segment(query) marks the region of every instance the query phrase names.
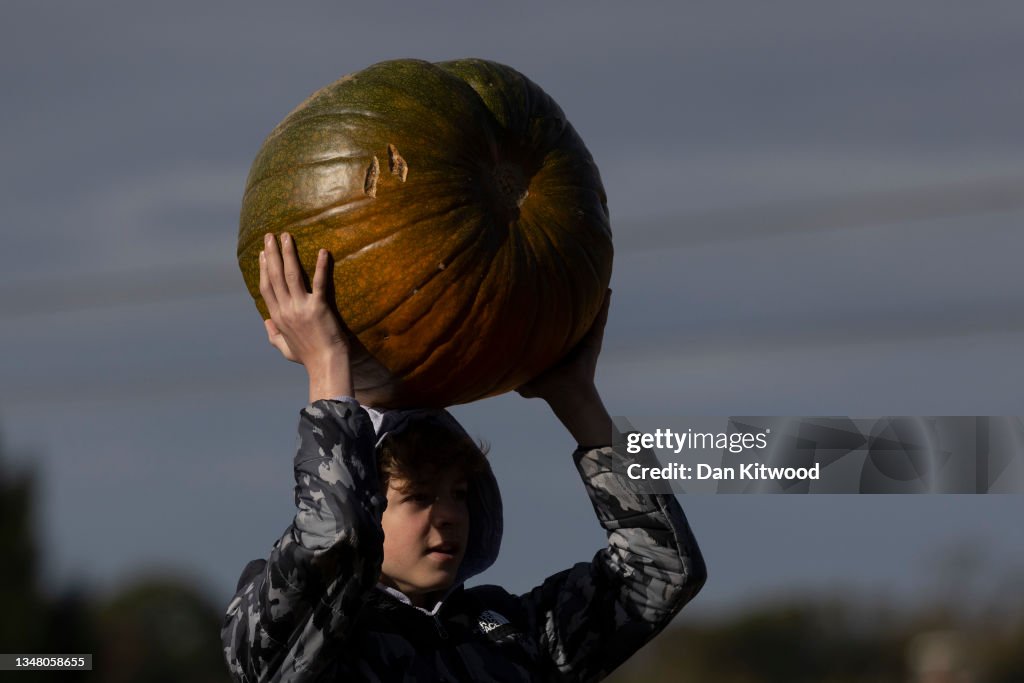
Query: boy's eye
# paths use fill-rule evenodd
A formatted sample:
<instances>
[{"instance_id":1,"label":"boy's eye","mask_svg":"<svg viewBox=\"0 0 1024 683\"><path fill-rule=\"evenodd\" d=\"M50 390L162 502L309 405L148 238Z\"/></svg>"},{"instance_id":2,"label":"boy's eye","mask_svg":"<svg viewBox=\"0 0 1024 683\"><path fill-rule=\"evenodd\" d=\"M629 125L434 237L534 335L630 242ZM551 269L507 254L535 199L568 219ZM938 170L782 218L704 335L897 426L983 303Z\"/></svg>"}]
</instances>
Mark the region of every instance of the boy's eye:
<instances>
[{"instance_id":1,"label":"boy's eye","mask_svg":"<svg viewBox=\"0 0 1024 683\"><path fill-rule=\"evenodd\" d=\"M429 503L433 497L426 493L420 492L415 492L408 495L404 500L422 504Z\"/></svg>"},{"instance_id":2,"label":"boy's eye","mask_svg":"<svg viewBox=\"0 0 1024 683\"><path fill-rule=\"evenodd\" d=\"M461 501L465 501L468 497L468 489L456 489L453 493L455 500Z\"/></svg>"}]
</instances>

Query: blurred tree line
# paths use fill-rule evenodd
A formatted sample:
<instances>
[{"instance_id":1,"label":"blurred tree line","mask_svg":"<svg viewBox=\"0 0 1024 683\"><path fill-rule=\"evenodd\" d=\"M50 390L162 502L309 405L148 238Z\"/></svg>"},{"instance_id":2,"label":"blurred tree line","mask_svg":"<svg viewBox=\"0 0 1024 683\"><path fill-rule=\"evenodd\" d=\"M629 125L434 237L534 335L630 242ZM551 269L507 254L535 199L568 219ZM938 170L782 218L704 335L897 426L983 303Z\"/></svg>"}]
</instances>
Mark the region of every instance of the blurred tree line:
<instances>
[{"instance_id":1,"label":"blurred tree line","mask_svg":"<svg viewBox=\"0 0 1024 683\"><path fill-rule=\"evenodd\" d=\"M608 680L618 683L661 681L709 681L719 683L1024 683L1024 595L1008 595L1005 599L1017 605L1016 616L1008 619L990 614L971 618L944 608L910 613L895 612L882 604L856 605L849 601L821 599L763 605L719 621L680 625L664 633Z\"/></svg>"},{"instance_id":2,"label":"blurred tree line","mask_svg":"<svg viewBox=\"0 0 1024 683\"><path fill-rule=\"evenodd\" d=\"M945 607L911 613L895 611L882 602L811 598L804 601L756 606L740 614L713 621L692 622L683 617L608 679L616 683L691 681L718 683L1024 683L1024 597L1019 591L1002 596L998 605L968 615ZM33 524L37 516L36 478L32 471L16 472L6 464L0 442L0 606L0 653L94 655L92 672L38 672L21 676L32 681L91 681L107 683L228 683L220 647L219 628L223 605L212 603L185 579L161 577L139 580L108 597L96 596L79 587L55 593L40 586L41 556ZM97 552L103 552L103 544L121 541L97 534Z\"/></svg>"},{"instance_id":3,"label":"blurred tree line","mask_svg":"<svg viewBox=\"0 0 1024 683\"><path fill-rule=\"evenodd\" d=\"M3 445L0 441L0 580L0 653L47 655L94 655L92 672L51 671L15 674L0 672L0 680L123 683L230 683L220 650L219 632L220 610L184 579L163 576L140 580L108 597L95 596L82 587L67 588L56 594L40 585L42 558L33 521L38 518L37 478L32 470L14 471L5 460ZM105 546L125 541L106 537L97 531L96 552L104 552Z\"/></svg>"}]
</instances>

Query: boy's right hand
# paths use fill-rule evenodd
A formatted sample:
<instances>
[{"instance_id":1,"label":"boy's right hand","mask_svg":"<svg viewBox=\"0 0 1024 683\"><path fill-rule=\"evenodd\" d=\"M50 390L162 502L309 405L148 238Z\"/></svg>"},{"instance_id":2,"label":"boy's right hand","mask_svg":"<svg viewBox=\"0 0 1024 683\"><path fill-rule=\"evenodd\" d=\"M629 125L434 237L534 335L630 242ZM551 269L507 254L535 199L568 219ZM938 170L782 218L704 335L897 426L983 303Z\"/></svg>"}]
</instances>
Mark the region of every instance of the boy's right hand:
<instances>
[{"instance_id":1,"label":"boy's right hand","mask_svg":"<svg viewBox=\"0 0 1024 683\"><path fill-rule=\"evenodd\" d=\"M302 276L294 241L288 233L282 233L280 250L274 236L268 233L265 237L265 248L259 254L260 266L259 288L271 316L265 323L269 341L286 359L304 365L310 377L310 400L353 394L351 384L347 340L340 321L328 298L328 272L329 256L326 250L321 249L318 255L311 292L307 291Z\"/></svg>"}]
</instances>

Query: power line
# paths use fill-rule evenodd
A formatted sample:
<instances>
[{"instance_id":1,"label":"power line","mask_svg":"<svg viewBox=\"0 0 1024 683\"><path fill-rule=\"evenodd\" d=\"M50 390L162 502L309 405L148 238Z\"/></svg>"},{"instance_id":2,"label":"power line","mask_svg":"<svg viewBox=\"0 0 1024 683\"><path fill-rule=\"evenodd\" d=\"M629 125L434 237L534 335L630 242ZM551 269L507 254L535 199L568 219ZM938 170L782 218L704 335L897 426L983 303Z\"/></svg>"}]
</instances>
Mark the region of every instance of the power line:
<instances>
[{"instance_id":1,"label":"power line","mask_svg":"<svg viewBox=\"0 0 1024 683\"><path fill-rule=\"evenodd\" d=\"M891 310L862 315L852 313L823 320L818 315L801 318L781 318L745 321L745 326L693 331L685 329L671 332L661 331L653 342L639 342L631 329L628 345L620 344L614 327L606 340L601 364L609 368L640 362L694 361L711 356L757 357L767 353L803 350L850 349L885 344L925 343L974 336L1024 333L1024 300L1009 300L950 311L942 309L897 311ZM193 396L246 395L295 392L304 376L296 366L280 362L272 365L268 371L257 373L194 369L189 373L160 371L144 377L118 378L106 375L100 381L63 386L35 381L21 386L7 384L0 389L0 413L42 404L55 405L172 399Z\"/></svg>"},{"instance_id":2,"label":"power line","mask_svg":"<svg viewBox=\"0 0 1024 683\"><path fill-rule=\"evenodd\" d=\"M622 244L629 250L659 249L701 246L716 243L783 237L792 234L866 228L892 223L903 223L1018 211L1024 208L1024 177L1004 177L972 182L851 195L847 197L786 201L684 214L674 218L650 219L640 228L616 237L616 246Z\"/></svg>"},{"instance_id":3,"label":"power line","mask_svg":"<svg viewBox=\"0 0 1024 683\"><path fill-rule=\"evenodd\" d=\"M616 231L615 248L624 252L705 246L709 244L784 237L792 234L868 228L887 223L904 223L1024 210L1024 178L1012 177L886 192L864 193L846 197L790 201L685 214L672 217L644 220L631 229ZM158 270L142 270L85 275L61 282L51 280L0 283L0 320L145 304L161 304L233 294L247 299L241 277L232 265L192 264Z\"/></svg>"},{"instance_id":4,"label":"power line","mask_svg":"<svg viewBox=\"0 0 1024 683\"><path fill-rule=\"evenodd\" d=\"M0 285L0 319L10 319L43 315L105 309L144 304L159 305L194 299L233 295L248 298L241 275L236 268L204 264L165 268L156 270L140 270L84 275L73 280L57 281L50 280Z\"/></svg>"}]
</instances>

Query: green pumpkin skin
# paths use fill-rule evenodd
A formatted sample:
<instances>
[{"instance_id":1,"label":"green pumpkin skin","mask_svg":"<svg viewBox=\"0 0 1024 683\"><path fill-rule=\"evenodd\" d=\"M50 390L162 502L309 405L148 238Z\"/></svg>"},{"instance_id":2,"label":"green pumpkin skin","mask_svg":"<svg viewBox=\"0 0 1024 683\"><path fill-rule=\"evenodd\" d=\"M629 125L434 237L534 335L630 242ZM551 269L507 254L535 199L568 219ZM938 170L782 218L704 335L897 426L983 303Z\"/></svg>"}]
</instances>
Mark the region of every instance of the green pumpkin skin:
<instances>
[{"instance_id":1,"label":"green pumpkin skin","mask_svg":"<svg viewBox=\"0 0 1024 683\"><path fill-rule=\"evenodd\" d=\"M269 135L252 163L242 203L237 254L245 282L263 318L269 315L258 289L258 257L264 233L292 233L307 277L312 273L318 249L327 248L334 258L333 285L338 312L355 339L353 368L357 399L378 407L448 406L502 393L521 385L562 358L585 334L599 310L610 278L613 255L605 192L591 155L556 103L534 83L510 67L476 58L439 63L405 59L376 64L320 89L287 116Z\"/></svg>"}]
</instances>

